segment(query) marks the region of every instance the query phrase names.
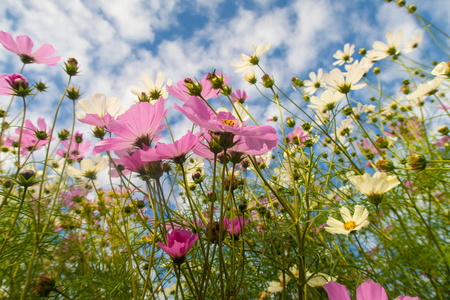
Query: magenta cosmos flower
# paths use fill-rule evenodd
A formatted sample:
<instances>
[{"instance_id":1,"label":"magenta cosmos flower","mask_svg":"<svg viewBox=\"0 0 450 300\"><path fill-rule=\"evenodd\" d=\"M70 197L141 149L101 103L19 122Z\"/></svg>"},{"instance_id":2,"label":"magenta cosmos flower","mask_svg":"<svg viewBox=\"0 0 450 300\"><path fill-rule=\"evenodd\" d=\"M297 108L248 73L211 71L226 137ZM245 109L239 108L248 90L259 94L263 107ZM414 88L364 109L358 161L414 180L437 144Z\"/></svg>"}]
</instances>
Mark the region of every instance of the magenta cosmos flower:
<instances>
[{"instance_id":1,"label":"magenta cosmos flower","mask_svg":"<svg viewBox=\"0 0 450 300\"><path fill-rule=\"evenodd\" d=\"M123 114L118 117L117 120L111 119L107 125L106 130L114 134L119 137L107 138L97 143L93 150L93 154L99 153L105 151L112 151L126 149L134 150L137 149L143 149L143 146L150 147L152 142L157 141L160 137L155 134L163 130L167 126L162 123L168 111L164 109L165 100L161 97L154 105L146 102L140 102L133 105Z\"/></svg>"},{"instance_id":2,"label":"magenta cosmos flower","mask_svg":"<svg viewBox=\"0 0 450 300\"><path fill-rule=\"evenodd\" d=\"M191 249L192 245L196 242L198 238L198 234L192 234L190 231L183 229L180 230L174 229L171 233L167 235L167 245L166 245L158 241L158 246L171 257L174 263L178 265L182 264L185 261L187 252Z\"/></svg>"},{"instance_id":3,"label":"magenta cosmos flower","mask_svg":"<svg viewBox=\"0 0 450 300\"><path fill-rule=\"evenodd\" d=\"M28 81L23 75L19 74L4 74L0 76L0 95L14 95L23 92L25 97L30 91L32 90L30 89L29 88L29 83Z\"/></svg>"},{"instance_id":4,"label":"magenta cosmos flower","mask_svg":"<svg viewBox=\"0 0 450 300\"><path fill-rule=\"evenodd\" d=\"M388 300L387 294L381 284L373 282L372 280L367 280L358 287L356 292L357 300ZM331 281L323 286L327 293L330 300L351 300L348 292L345 286L335 282ZM400 296L396 299L403 300L420 300L418 297Z\"/></svg>"},{"instance_id":5,"label":"magenta cosmos flower","mask_svg":"<svg viewBox=\"0 0 450 300\"><path fill-rule=\"evenodd\" d=\"M48 57L55 53L55 49L50 44L45 44L40 47L32 54L33 46L33 41L26 35L21 35L17 36L15 42L12 36L8 33L0 30L0 42L7 50L16 54L20 57L23 63L28 64L35 63L39 64L56 65L60 60L60 56Z\"/></svg>"},{"instance_id":6,"label":"magenta cosmos flower","mask_svg":"<svg viewBox=\"0 0 450 300\"><path fill-rule=\"evenodd\" d=\"M246 126L244 122L241 126L238 120L229 112L220 112L216 115L207 105L204 100L197 97L190 97L185 102L182 108L175 104L174 108L184 114L191 121L202 128L212 133L230 133L233 135L242 136L249 148L256 150L263 148L265 144L269 150L274 149L278 144L278 135L274 127L269 125L259 126L254 125Z\"/></svg>"},{"instance_id":7,"label":"magenta cosmos flower","mask_svg":"<svg viewBox=\"0 0 450 300\"><path fill-rule=\"evenodd\" d=\"M238 216L240 217L236 217L231 220L224 218L223 223L224 226L229 234L233 236L237 236L241 234L243 230L244 226L248 224L249 220L244 220L244 216Z\"/></svg>"}]
</instances>

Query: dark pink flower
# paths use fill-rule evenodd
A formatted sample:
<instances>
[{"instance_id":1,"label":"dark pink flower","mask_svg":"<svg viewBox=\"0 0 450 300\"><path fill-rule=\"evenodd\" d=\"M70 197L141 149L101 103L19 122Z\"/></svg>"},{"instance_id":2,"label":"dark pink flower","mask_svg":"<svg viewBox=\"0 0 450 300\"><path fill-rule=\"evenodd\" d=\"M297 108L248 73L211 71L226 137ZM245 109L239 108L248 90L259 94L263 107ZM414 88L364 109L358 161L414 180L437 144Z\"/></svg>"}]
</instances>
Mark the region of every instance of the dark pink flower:
<instances>
[{"instance_id":1,"label":"dark pink flower","mask_svg":"<svg viewBox=\"0 0 450 300\"><path fill-rule=\"evenodd\" d=\"M150 147L152 142L156 141L161 137L155 135L166 127L166 125L162 123L168 111L169 110L164 110L165 98L161 98L154 105L146 102L140 102L133 105L123 114L118 117L117 120L112 119L108 122L106 130L118 136L118 137L107 138L97 143L93 150L93 154L109 151L128 149L132 150L137 149L143 149L144 146Z\"/></svg>"},{"instance_id":2,"label":"dark pink flower","mask_svg":"<svg viewBox=\"0 0 450 300\"><path fill-rule=\"evenodd\" d=\"M371 280L367 280L358 287L356 292L357 300L388 300L387 294L382 286L378 283L376 283ZM331 281L323 286L327 293L330 300L351 300L350 296L345 286L335 282ZM399 299L408 300L421 300L417 297L399 296Z\"/></svg>"},{"instance_id":3,"label":"dark pink flower","mask_svg":"<svg viewBox=\"0 0 450 300\"><path fill-rule=\"evenodd\" d=\"M204 100L197 97L190 97L185 102L182 108L175 104L174 108L182 113L190 120L204 129L214 133L229 133L243 137L248 147L255 150L263 148L265 144L270 151L278 145L278 135L274 127L268 125L260 126L253 125L245 126L245 123L239 126L239 121L229 112L220 112L216 115L207 105Z\"/></svg>"},{"instance_id":4,"label":"dark pink flower","mask_svg":"<svg viewBox=\"0 0 450 300\"><path fill-rule=\"evenodd\" d=\"M29 83L28 81L23 75L19 74L4 74L0 76L0 95L14 95L18 94L20 96L25 96L31 92L31 89L29 89Z\"/></svg>"},{"instance_id":5,"label":"dark pink flower","mask_svg":"<svg viewBox=\"0 0 450 300\"><path fill-rule=\"evenodd\" d=\"M171 257L174 263L180 265L185 261L187 252L191 249L192 245L196 242L198 238L198 234L193 234L189 231L184 229L179 230L173 229L170 234L167 235L167 245L166 245L158 241L158 246Z\"/></svg>"},{"instance_id":6,"label":"dark pink flower","mask_svg":"<svg viewBox=\"0 0 450 300\"><path fill-rule=\"evenodd\" d=\"M21 35L17 36L15 42L12 36L8 33L0 30L0 42L7 50L16 54L20 57L23 63L28 64L32 63L52 65L56 65L60 60L60 56L48 57L54 54L55 50L50 44L45 44L40 47L32 54L33 47L33 43L31 39L26 35Z\"/></svg>"}]
</instances>

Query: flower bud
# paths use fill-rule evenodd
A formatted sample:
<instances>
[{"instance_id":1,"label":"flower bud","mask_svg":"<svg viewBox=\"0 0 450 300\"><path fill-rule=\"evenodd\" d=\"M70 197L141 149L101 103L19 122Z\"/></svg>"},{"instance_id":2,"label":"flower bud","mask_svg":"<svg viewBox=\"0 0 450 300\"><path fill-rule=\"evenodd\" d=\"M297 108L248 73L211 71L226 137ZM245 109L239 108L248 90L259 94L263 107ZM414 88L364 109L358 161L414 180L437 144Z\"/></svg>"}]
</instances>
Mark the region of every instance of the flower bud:
<instances>
[{"instance_id":1,"label":"flower bud","mask_svg":"<svg viewBox=\"0 0 450 300\"><path fill-rule=\"evenodd\" d=\"M196 82L194 82L191 78L187 78L184 80L184 84L188 91L190 96L201 96L202 89L202 85L200 83Z\"/></svg>"},{"instance_id":2,"label":"flower bud","mask_svg":"<svg viewBox=\"0 0 450 300\"><path fill-rule=\"evenodd\" d=\"M76 132L74 136L75 142L79 144L83 142L83 133L77 132Z\"/></svg>"},{"instance_id":3,"label":"flower bud","mask_svg":"<svg viewBox=\"0 0 450 300\"><path fill-rule=\"evenodd\" d=\"M379 148L387 148L388 146L388 142L385 137L378 137L376 141L375 142Z\"/></svg>"},{"instance_id":4,"label":"flower bud","mask_svg":"<svg viewBox=\"0 0 450 300\"><path fill-rule=\"evenodd\" d=\"M426 169L427 163L425 156L423 154L419 153L420 154L410 154L407 160L407 164L411 167L411 170L418 171Z\"/></svg>"},{"instance_id":5,"label":"flower bud","mask_svg":"<svg viewBox=\"0 0 450 300\"><path fill-rule=\"evenodd\" d=\"M302 129L309 132L312 128L311 124L307 122L305 122L301 125L302 127Z\"/></svg>"},{"instance_id":6,"label":"flower bud","mask_svg":"<svg viewBox=\"0 0 450 300\"><path fill-rule=\"evenodd\" d=\"M51 292L56 290L56 284L55 280L49 275L47 274L43 274L37 279L32 293L39 297L48 297L50 293Z\"/></svg>"},{"instance_id":7,"label":"flower bud","mask_svg":"<svg viewBox=\"0 0 450 300\"><path fill-rule=\"evenodd\" d=\"M292 80L292 84L295 89L295 85L296 86L300 88L304 87L305 83L305 82L296 77L293 77Z\"/></svg>"},{"instance_id":8,"label":"flower bud","mask_svg":"<svg viewBox=\"0 0 450 300\"><path fill-rule=\"evenodd\" d=\"M263 83L263 86L267 88L272 88L273 84L274 86L274 82L273 78L271 78L268 74L264 74L261 79L262 79Z\"/></svg>"},{"instance_id":9,"label":"flower bud","mask_svg":"<svg viewBox=\"0 0 450 300\"><path fill-rule=\"evenodd\" d=\"M75 58L70 58L64 63L65 65L65 72L70 76L75 76L79 73L79 69L78 62Z\"/></svg>"},{"instance_id":10,"label":"flower bud","mask_svg":"<svg viewBox=\"0 0 450 300\"><path fill-rule=\"evenodd\" d=\"M306 102L309 102L310 100L310 96L308 94L304 94L303 96L303 100Z\"/></svg>"},{"instance_id":11,"label":"flower bud","mask_svg":"<svg viewBox=\"0 0 450 300\"><path fill-rule=\"evenodd\" d=\"M373 73L377 75L381 73L381 69L379 67L375 67L373 70Z\"/></svg>"},{"instance_id":12,"label":"flower bud","mask_svg":"<svg viewBox=\"0 0 450 300\"><path fill-rule=\"evenodd\" d=\"M25 170L19 173L18 180L19 185L23 186L24 187L29 187L34 185L39 182L35 179L35 177L36 173L32 170Z\"/></svg>"},{"instance_id":13,"label":"flower bud","mask_svg":"<svg viewBox=\"0 0 450 300\"><path fill-rule=\"evenodd\" d=\"M94 137L95 137L101 140L103 139L106 133L105 128L103 127L95 127L95 130L94 128L93 133Z\"/></svg>"},{"instance_id":14,"label":"flower bud","mask_svg":"<svg viewBox=\"0 0 450 300\"><path fill-rule=\"evenodd\" d=\"M367 53L367 50L364 48L360 48L359 50L359 54L363 56Z\"/></svg>"},{"instance_id":15,"label":"flower bud","mask_svg":"<svg viewBox=\"0 0 450 300\"><path fill-rule=\"evenodd\" d=\"M448 127L446 126L441 126L438 128L438 132L443 135L448 135L450 131Z\"/></svg>"},{"instance_id":16,"label":"flower bud","mask_svg":"<svg viewBox=\"0 0 450 300\"><path fill-rule=\"evenodd\" d=\"M286 118L286 123L289 128L293 128L296 124L295 120L290 117Z\"/></svg>"},{"instance_id":17,"label":"flower bud","mask_svg":"<svg viewBox=\"0 0 450 300\"><path fill-rule=\"evenodd\" d=\"M61 132L58 133L58 138L62 141L67 140L70 134L69 130L65 129L62 129Z\"/></svg>"},{"instance_id":18,"label":"flower bud","mask_svg":"<svg viewBox=\"0 0 450 300\"><path fill-rule=\"evenodd\" d=\"M381 159L377 161L377 167L381 170L387 172L393 171L395 168L394 163L393 165L392 161Z\"/></svg>"},{"instance_id":19,"label":"flower bud","mask_svg":"<svg viewBox=\"0 0 450 300\"><path fill-rule=\"evenodd\" d=\"M34 87L35 87L37 91L41 92L45 92L46 91L48 87L41 81L37 82L35 82Z\"/></svg>"},{"instance_id":20,"label":"flower bud","mask_svg":"<svg viewBox=\"0 0 450 300\"><path fill-rule=\"evenodd\" d=\"M405 6L406 3L405 0L397 0L397 4L400 8L401 7Z\"/></svg>"},{"instance_id":21,"label":"flower bud","mask_svg":"<svg viewBox=\"0 0 450 300\"><path fill-rule=\"evenodd\" d=\"M29 86L29 82L28 81L23 75L19 74L12 74L5 77L6 82L7 82L14 93L13 94L13 95L21 97L25 97L29 95L30 94L32 90Z\"/></svg>"},{"instance_id":22,"label":"flower bud","mask_svg":"<svg viewBox=\"0 0 450 300\"><path fill-rule=\"evenodd\" d=\"M80 96L79 88L77 88L73 86L72 86L68 88L67 93L67 97L72 100L74 101L78 99Z\"/></svg>"}]
</instances>

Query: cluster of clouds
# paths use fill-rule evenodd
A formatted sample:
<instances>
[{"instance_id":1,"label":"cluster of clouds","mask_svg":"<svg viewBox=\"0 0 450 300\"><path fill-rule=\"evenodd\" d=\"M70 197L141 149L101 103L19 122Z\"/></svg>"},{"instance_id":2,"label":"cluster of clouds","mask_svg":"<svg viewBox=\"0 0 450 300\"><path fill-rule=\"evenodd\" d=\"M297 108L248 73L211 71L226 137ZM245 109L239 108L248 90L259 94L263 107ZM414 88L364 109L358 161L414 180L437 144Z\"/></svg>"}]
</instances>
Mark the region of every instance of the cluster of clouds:
<instances>
[{"instance_id":1,"label":"cluster of clouds","mask_svg":"<svg viewBox=\"0 0 450 300\"><path fill-rule=\"evenodd\" d=\"M348 42L356 44L356 49L363 47L369 48L375 40L385 41L385 31L403 29L405 39L423 29L418 21L404 8L399 8L394 2L353 0L291 0L215 1L201 0L189 2L178 0L125 0L74 0L61 2L57 0L5 0L0 8L1 30L9 32L14 36L22 34L30 35L36 46L46 43L52 44L63 60L73 56L80 62L82 73L74 79L73 84L80 87L84 97L89 98L95 93L99 92L122 99L127 107L134 101L129 87L143 84L139 81L143 73L155 78L157 72L162 72L175 83L185 77L200 78L204 74L215 69L231 76L231 82L234 88L245 88L250 97L248 102L253 113L265 118L268 110L261 103L262 99L254 89L246 84L230 65L230 61L239 61L241 53L251 54L252 45L271 43L272 47L262 60L265 71L273 76L279 86L290 92L290 79L293 75L306 80L309 73L323 67L326 72L330 70L333 61L332 54ZM59 94L63 91L67 77L60 67L53 67L32 65L26 67L25 74L49 83L52 91L35 101L46 101L47 105L39 103L32 107L32 119L42 116L50 117ZM431 17L447 33L450 26L448 16L450 9L445 0L434 0L418 4L418 12ZM1 48L0 59L3 74L17 72L21 66L20 60ZM66 113L70 113L71 105L67 104L62 110ZM183 120L174 125L181 127L187 123ZM175 100L171 98L166 105L172 107ZM3 106L8 99L0 99Z\"/></svg>"}]
</instances>

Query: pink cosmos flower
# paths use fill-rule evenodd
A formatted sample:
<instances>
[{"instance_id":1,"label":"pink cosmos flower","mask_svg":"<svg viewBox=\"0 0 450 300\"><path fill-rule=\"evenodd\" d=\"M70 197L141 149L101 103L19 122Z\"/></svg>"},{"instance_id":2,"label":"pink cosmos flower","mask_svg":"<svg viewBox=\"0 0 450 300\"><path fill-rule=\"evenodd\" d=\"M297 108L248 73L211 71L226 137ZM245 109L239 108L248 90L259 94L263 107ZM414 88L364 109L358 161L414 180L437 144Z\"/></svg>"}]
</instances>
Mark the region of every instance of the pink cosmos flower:
<instances>
[{"instance_id":1,"label":"pink cosmos flower","mask_svg":"<svg viewBox=\"0 0 450 300\"><path fill-rule=\"evenodd\" d=\"M265 144L263 148L256 150L249 147L246 143L243 137L238 136L234 136L233 141L233 146L227 150L227 156L230 162L235 163L240 163L248 155L253 156L257 156L262 155L270 151ZM215 156L208 145L204 144L200 144L192 151L197 155L201 157L205 158L209 160L213 160ZM205 134L205 139L209 144L212 138L209 134ZM219 158L223 156L223 151L219 153L217 155Z\"/></svg>"},{"instance_id":2,"label":"pink cosmos flower","mask_svg":"<svg viewBox=\"0 0 450 300\"><path fill-rule=\"evenodd\" d=\"M67 154L67 150L69 146L69 140L61 141L61 145L65 148L63 149L58 149L56 153L60 156L64 158L68 155L68 158L77 161L85 158L84 154L88 152L91 148L91 142L89 141L83 142L83 133L81 133L77 131L74 135L72 139L72 142L70 146L70 150L69 154Z\"/></svg>"},{"instance_id":3,"label":"pink cosmos flower","mask_svg":"<svg viewBox=\"0 0 450 300\"><path fill-rule=\"evenodd\" d=\"M122 164L126 169L139 174L143 179L151 178L156 179L160 178L163 174L167 163L163 162L161 156L156 153L156 148L151 148L145 147L144 151L140 149L134 151L132 155L123 155L122 160L121 166ZM142 157L145 152L147 156L145 160Z\"/></svg>"},{"instance_id":4,"label":"pink cosmos flower","mask_svg":"<svg viewBox=\"0 0 450 300\"><path fill-rule=\"evenodd\" d=\"M378 283L376 283L371 280L367 280L358 287L356 292L357 300L388 300L387 294L382 286ZM348 292L345 286L335 282L331 281L323 286L327 293L330 300L351 300ZM398 299L403 300L421 300L417 297L399 296Z\"/></svg>"},{"instance_id":5,"label":"pink cosmos flower","mask_svg":"<svg viewBox=\"0 0 450 300\"><path fill-rule=\"evenodd\" d=\"M193 234L189 231L184 229L179 230L175 229L171 231L171 233L167 235L167 245L160 242L157 243L160 248L170 256L175 264L180 265L185 261L187 252L191 249L192 245L196 242L198 238L198 234Z\"/></svg>"},{"instance_id":6,"label":"pink cosmos flower","mask_svg":"<svg viewBox=\"0 0 450 300\"><path fill-rule=\"evenodd\" d=\"M238 89L237 88L236 93L231 93L233 103L234 102L238 101L236 102L244 103L245 101L248 97L245 91L240 91L242 90Z\"/></svg>"},{"instance_id":7,"label":"pink cosmos flower","mask_svg":"<svg viewBox=\"0 0 450 300\"><path fill-rule=\"evenodd\" d=\"M168 111L169 110L164 110L165 98L161 98L154 105L146 102L140 102L133 105L123 114L118 117L117 120L112 119L108 122L106 130L118 136L116 137L107 138L97 143L93 150L93 154L99 153L105 151L110 151L126 149L141 149L145 146L150 147L152 142L157 141L160 137L155 134L163 130L167 126L162 123Z\"/></svg>"},{"instance_id":8,"label":"pink cosmos flower","mask_svg":"<svg viewBox=\"0 0 450 300\"><path fill-rule=\"evenodd\" d=\"M21 35L17 36L15 42L10 33L0 31L0 42L4 47L5 49L18 55L21 59L24 64L28 64L35 63L39 64L56 65L60 60L60 56L48 57L54 54L55 50L50 44L45 44L38 48L39 49L32 54L33 45L33 41L26 35Z\"/></svg>"},{"instance_id":9,"label":"pink cosmos flower","mask_svg":"<svg viewBox=\"0 0 450 300\"><path fill-rule=\"evenodd\" d=\"M256 150L263 148L265 144L269 150L274 149L278 144L278 135L275 129L271 125L258 126L254 125L246 126L244 121L240 126L238 120L229 112L220 112L216 115L207 105L204 100L197 97L190 97L185 102L182 108L175 104L174 108L182 113L190 120L204 129L214 133L230 133L234 135L242 136L249 148Z\"/></svg>"},{"instance_id":10,"label":"pink cosmos flower","mask_svg":"<svg viewBox=\"0 0 450 300\"><path fill-rule=\"evenodd\" d=\"M183 163L186 159L188 153L198 146L200 142L199 137L201 132L194 134L189 130L188 133L178 140L171 144L158 143L155 147L157 156L156 155L156 160L167 159L173 159L175 163ZM142 151L142 158L145 162L148 156L150 161L154 161L154 153Z\"/></svg>"},{"instance_id":11,"label":"pink cosmos flower","mask_svg":"<svg viewBox=\"0 0 450 300\"><path fill-rule=\"evenodd\" d=\"M290 144L293 144L302 145L303 143L304 142L310 138L309 134L307 132L303 131L301 127L300 126L296 126L298 127L295 127L294 131L289 133L287 137L289 141Z\"/></svg>"},{"instance_id":12,"label":"pink cosmos flower","mask_svg":"<svg viewBox=\"0 0 450 300\"><path fill-rule=\"evenodd\" d=\"M244 216L241 216L233 218L233 220L229 220L225 218L224 219L223 223L226 228L228 233L233 236L237 236L241 234L243 230L244 226L248 224L249 220L244 220Z\"/></svg>"},{"instance_id":13,"label":"pink cosmos flower","mask_svg":"<svg viewBox=\"0 0 450 300\"><path fill-rule=\"evenodd\" d=\"M27 155L31 151L35 151L40 149L49 142L48 137L51 131L51 128L47 126L44 118L38 118L37 127L29 120L26 120L24 127L22 131L22 137L20 146L22 155ZM10 146L18 145L20 132L20 127L15 130L17 136L7 136L5 143L5 145ZM54 138L51 139L54 140Z\"/></svg>"}]
</instances>

